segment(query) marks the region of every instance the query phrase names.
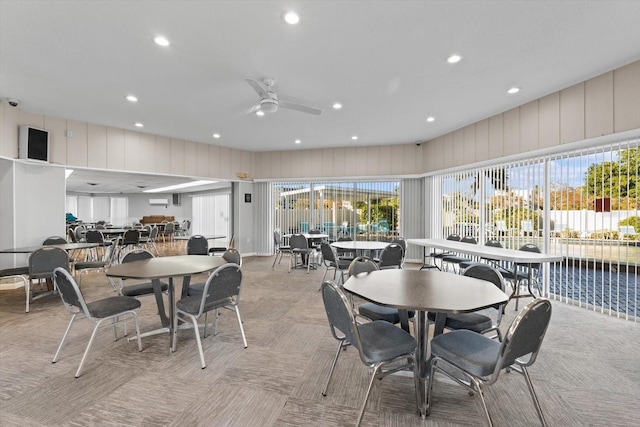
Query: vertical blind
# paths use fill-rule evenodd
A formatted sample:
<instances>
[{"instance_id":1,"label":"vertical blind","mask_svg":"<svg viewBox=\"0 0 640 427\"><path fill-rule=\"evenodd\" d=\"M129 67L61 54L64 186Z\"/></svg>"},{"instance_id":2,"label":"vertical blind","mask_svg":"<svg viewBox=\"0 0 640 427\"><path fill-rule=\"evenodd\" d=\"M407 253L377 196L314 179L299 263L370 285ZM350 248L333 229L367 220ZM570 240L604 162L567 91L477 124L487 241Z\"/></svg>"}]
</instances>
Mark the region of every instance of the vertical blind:
<instances>
[{"instance_id":1,"label":"vertical blind","mask_svg":"<svg viewBox=\"0 0 640 427\"><path fill-rule=\"evenodd\" d=\"M231 198L229 193L215 193L211 194L197 195L192 197L192 233L206 235L224 235L231 239Z\"/></svg>"},{"instance_id":2,"label":"vertical blind","mask_svg":"<svg viewBox=\"0 0 640 427\"><path fill-rule=\"evenodd\" d=\"M640 292L638 265L640 261L640 153L638 138L603 146L513 162L498 164L430 177L426 179L425 194L432 195L432 213L440 218L425 221L432 237L443 238L450 234L475 236L481 244L490 239L499 240L504 247L516 249L527 243L536 244L545 252L563 255L566 261L553 265L544 272L550 286L544 292L553 298L601 312L637 321ZM437 197L442 208L438 209Z\"/></svg>"}]
</instances>

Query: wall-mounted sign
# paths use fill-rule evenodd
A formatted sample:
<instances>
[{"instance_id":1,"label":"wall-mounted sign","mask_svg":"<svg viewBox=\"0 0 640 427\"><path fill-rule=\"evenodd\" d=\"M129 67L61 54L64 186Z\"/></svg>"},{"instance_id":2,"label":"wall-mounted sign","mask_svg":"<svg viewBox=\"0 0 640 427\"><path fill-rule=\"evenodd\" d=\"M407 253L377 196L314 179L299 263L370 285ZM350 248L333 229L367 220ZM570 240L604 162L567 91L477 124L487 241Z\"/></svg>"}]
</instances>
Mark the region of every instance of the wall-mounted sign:
<instances>
[{"instance_id":1,"label":"wall-mounted sign","mask_svg":"<svg viewBox=\"0 0 640 427\"><path fill-rule=\"evenodd\" d=\"M251 203L251 193L245 193L244 195L244 199L245 203Z\"/></svg>"}]
</instances>

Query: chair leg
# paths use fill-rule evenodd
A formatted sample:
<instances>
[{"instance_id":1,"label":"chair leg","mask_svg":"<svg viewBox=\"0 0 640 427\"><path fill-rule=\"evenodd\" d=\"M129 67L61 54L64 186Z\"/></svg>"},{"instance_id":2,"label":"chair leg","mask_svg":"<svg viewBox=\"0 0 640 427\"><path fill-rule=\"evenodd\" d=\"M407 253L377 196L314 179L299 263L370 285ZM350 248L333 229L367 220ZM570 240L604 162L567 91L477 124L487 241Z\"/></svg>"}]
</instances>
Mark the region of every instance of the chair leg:
<instances>
[{"instance_id":1,"label":"chair leg","mask_svg":"<svg viewBox=\"0 0 640 427\"><path fill-rule=\"evenodd\" d=\"M538 399L526 367L522 366L522 373L525 378L537 412L542 425L546 427L546 422Z\"/></svg>"},{"instance_id":2,"label":"chair leg","mask_svg":"<svg viewBox=\"0 0 640 427\"><path fill-rule=\"evenodd\" d=\"M481 387L479 382L474 378L471 378L471 384L480 398L483 408L484 411L487 418L489 427L493 426L492 420L488 409L484 395L484 393Z\"/></svg>"},{"instance_id":3,"label":"chair leg","mask_svg":"<svg viewBox=\"0 0 640 427\"><path fill-rule=\"evenodd\" d=\"M235 311L242 337L244 345L244 348L247 348L248 346L246 339L245 333L243 327L241 317L237 305L234 305L234 307Z\"/></svg>"},{"instance_id":4,"label":"chair leg","mask_svg":"<svg viewBox=\"0 0 640 427\"><path fill-rule=\"evenodd\" d=\"M215 309L214 314L214 335L215 337L218 333L218 327L219 313L219 309Z\"/></svg>"},{"instance_id":5,"label":"chair leg","mask_svg":"<svg viewBox=\"0 0 640 427\"><path fill-rule=\"evenodd\" d=\"M208 312L205 312L204 315L205 315L204 320L203 337L206 338L207 338L207 334Z\"/></svg>"},{"instance_id":6,"label":"chair leg","mask_svg":"<svg viewBox=\"0 0 640 427\"><path fill-rule=\"evenodd\" d=\"M83 366L86 360L88 354L92 345L98 329L101 323L104 319L100 319L96 324L91 335L89 342L86 348L75 376L77 378L79 377Z\"/></svg>"},{"instance_id":7,"label":"chair leg","mask_svg":"<svg viewBox=\"0 0 640 427\"><path fill-rule=\"evenodd\" d=\"M191 320L192 321L198 347L199 355L201 363L201 368L204 369L206 368L206 365L204 357L201 339L200 337L198 323L196 317L188 313L183 313L187 315L188 315ZM177 338L177 333L176 335L175 337ZM178 328L177 328L176 329L176 333ZM175 344L175 339L174 342Z\"/></svg>"},{"instance_id":8,"label":"chair leg","mask_svg":"<svg viewBox=\"0 0 640 427\"><path fill-rule=\"evenodd\" d=\"M276 252L273 264L272 263L272 268L274 268L277 260L278 260L278 255L283 255L279 252L280 251Z\"/></svg>"},{"instance_id":9,"label":"chair leg","mask_svg":"<svg viewBox=\"0 0 640 427\"><path fill-rule=\"evenodd\" d=\"M323 396L326 396L329 384L340 354L341 349L344 347L344 339L339 341L338 345L328 376L324 387L322 393Z\"/></svg>"},{"instance_id":10,"label":"chair leg","mask_svg":"<svg viewBox=\"0 0 640 427\"><path fill-rule=\"evenodd\" d=\"M59 345L55 354L52 360L52 363L56 363L57 361L58 356L61 350L69 332L75 319L77 315L78 314L74 314L71 319L67 327Z\"/></svg>"},{"instance_id":11,"label":"chair leg","mask_svg":"<svg viewBox=\"0 0 640 427\"><path fill-rule=\"evenodd\" d=\"M355 426L360 426L366 407L374 381L381 366L381 363L377 363L374 367L364 400Z\"/></svg>"},{"instance_id":12,"label":"chair leg","mask_svg":"<svg viewBox=\"0 0 640 427\"><path fill-rule=\"evenodd\" d=\"M25 280L25 289L26 307L26 311L24 312L28 313L30 309L29 304L30 304L31 296L31 279L29 278Z\"/></svg>"}]
</instances>

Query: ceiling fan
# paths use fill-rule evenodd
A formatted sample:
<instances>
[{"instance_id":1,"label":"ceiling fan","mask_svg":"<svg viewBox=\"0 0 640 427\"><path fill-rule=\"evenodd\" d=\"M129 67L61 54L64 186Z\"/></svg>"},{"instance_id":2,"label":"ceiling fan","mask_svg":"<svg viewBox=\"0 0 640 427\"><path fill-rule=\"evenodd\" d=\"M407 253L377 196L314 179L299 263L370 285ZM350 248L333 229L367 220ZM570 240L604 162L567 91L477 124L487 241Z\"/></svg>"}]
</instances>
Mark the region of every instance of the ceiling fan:
<instances>
[{"instance_id":1,"label":"ceiling fan","mask_svg":"<svg viewBox=\"0 0 640 427\"><path fill-rule=\"evenodd\" d=\"M251 113L256 112L271 113L275 113L279 107L316 115L321 115L321 110L283 100L279 100L277 94L273 91L273 87L275 84L275 80L271 79L264 79L262 84L256 80L247 78L246 80L249 84L257 93L260 97L259 103L250 108L248 112Z\"/></svg>"}]
</instances>

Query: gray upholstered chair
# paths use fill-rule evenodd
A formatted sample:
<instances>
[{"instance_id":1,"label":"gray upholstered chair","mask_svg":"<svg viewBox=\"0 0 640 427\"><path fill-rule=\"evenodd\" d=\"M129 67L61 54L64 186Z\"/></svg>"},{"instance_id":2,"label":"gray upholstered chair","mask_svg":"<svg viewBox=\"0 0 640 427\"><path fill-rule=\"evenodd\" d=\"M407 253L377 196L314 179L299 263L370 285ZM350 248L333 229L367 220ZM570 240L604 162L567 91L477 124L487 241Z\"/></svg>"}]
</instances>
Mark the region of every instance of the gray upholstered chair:
<instances>
[{"instance_id":1,"label":"gray upholstered chair","mask_svg":"<svg viewBox=\"0 0 640 427\"><path fill-rule=\"evenodd\" d=\"M454 254L450 251L442 251L436 249L430 253L431 263L431 267L434 267L442 271L442 257ZM446 240L453 241L461 241L459 234L453 233L447 236ZM439 266L437 261L441 261Z\"/></svg>"},{"instance_id":2,"label":"gray upholstered chair","mask_svg":"<svg viewBox=\"0 0 640 427\"><path fill-rule=\"evenodd\" d=\"M124 232L118 247L118 253L115 259L121 259L123 253L139 248L140 244L140 230L136 229L129 229Z\"/></svg>"},{"instance_id":3,"label":"gray upholstered chair","mask_svg":"<svg viewBox=\"0 0 640 427\"><path fill-rule=\"evenodd\" d=\"M409 332L409 327L408 323L409 319L415 319L415 311L400 310L396 308L383 306L369 302L364 302L358 308L358 314L371 320L381 320L393 324L400 324L405 331ZM358 257L351 262L348 270L349 276L376 271L379 269L378 264L368 257Z\"/></svg>"},{"instance_id":4,"label":"gray upholstered chair","mask_svg":"<svg viewBox=\"0 0 640 427\"><path fill-rule=\"evenodd\" d=\"M208 242L205 236L199 235L194 235L189 238L187 245L187 255L208 255L209 253Z\"/></svg>"},{"instance_id":5,"label":"gray upholstered chair","mask_svg":"<svg viewBox=\"0 0 640 427\"><path fill-rule=\"evenodd\" d=\"M49 245L66 244L67 240L63 237L59 236L52 236L47 238L43 241L42 245L46 246Z\"/></svg>"},{"instance_id":6,"label":"gray upholstered chair","mask_svg":"<svg viewBox=\"0 0 640 427\"><path fill-rule=\"evenodd\" d=\"M336 252L339 258L346 259L350 261L352 261L355 257L355 252L353 251L344 249L336 248ZM352 237L346 236L340 236L337 240L338 242L347 241L353 241Z\"/></svg>"},{"instance_id":7,"label":"gray upholstered chair","mask_svg":"<svg viewBox=\"0 0 640 427\"><path fill-rule=\"evenodd\" d=\"M206 368L198 324L198 319L204 314L210 311L215 311L214 335L217 335L217 329L219 313L219 309L225 308L235 312L245 348L247 347L247 343L238 306L242 280L242 273L239 265L230 263L217 268L209 277L205 283L203 291L200 295L192 295L184 297L176 302L176 319L192 323L196 337L202 369ZM207 337L207 323L205 318L204 327L204 337ZM174 352L177 339L176 335L173 340ZM178 328L173 332L177 335Z\"/></svg>"},{"instance_id":8,"label":"gray upholstered chair","mask_svg":"<svg viewBox=\"0 0 640 427\"><path fill-rule=\"evenodd\" d=\"M309 247L306 237L301 234L293 234L289 240L290 245L292 254L289 266L289 272L291 271L292 263L295 269L296 266L304 266L305 260L307 263L307 273L309 273L309 270L312 263L312 257L315 249ZM298 255L300 258L300 264L297 263Z\"/></svg>"},{"instance_id":9,"label":"gray upholstered chair","mask_svg":"<svg viewBox=\"0 0 640 427\"><path fill-rule=\"evenodd\" d=\"M392 239L391 242L397 244L401 246L403 250L403 255L402 264L404 264L404 258L406 257L407 245L406 241L403 237L399 236Z\"/></svg>"},{"instance_id":10,"label":"gray upholstered chair","mask_svg":"<svg viewBox=\"0 0 640 427\"><path fill-rule=\"evenodd\" d=\"M165 223L161 233L160 233L163 239L163 243L166 242L167 237L168 237L170 242L173 242L174 238L175 230L175 224L172 222L168 222L166 223Z\"/></svg>"},{"instance_id":11,"label":"gray upholstered chair","mask_svg":"<svg viewBox=\"0 0 640 427\"><path fill-rule=\"evenodd\" d=\"M343 348L352 345L357 351L362 362L373 370L361 409L356 424L360 425L375 378L381 379L388 374L402 370L409 369L413 371L416 388L418 390L418 374L415 361L416 341L411 335L401 329L382 321L375 321L364 323L357 322L356 317L347 298L338 285L329 280L322 284L321 289L324 305L333 337L339 342L322 394L325 397L339 356ZM390 364L394 366L385 371L384 368ZM418 396L416 396L416 403L419 408Z\"/></svg>"},{"instance_id":12,"label":"gray upholstered chair","mask_svg":"<svg viewBox=\"0 0 640 427\"><path fill-rule=\"evenodd\" d=\"M100 230L94 229L92 230L87 230L85 237L87 243L95 243L99 245L97 248L92 248L89 250L92 254L93 261L101 259L107 260L107 253L106 249L112 246L112 242L109 240L105 240L103 233ZM98 248L100 248L102 252L99 256L98 252Z\"/></svg>"},{"instance_id":13,"label":"gray upholstered chair","mask_svg":"<svg viewBox=\"0 0 640 427\"><path fill-rule=\"evenodd\" d=\"M347 259L340 259L337 255L334 248L330 246L330 244L323 242L320 247L323 260L323 263L326 268L322 281L323 283L329 270L333 270L333 280L335 280L336 275L339 270L340 273L340 278L338 283L344 283L344 275L348 270L351 262Z\"/></svg>"},{"instance_id":14,"label":"gray upholstered chair","mask_svg":"<svg viewBox=\"0 0 640 427\"><path fill-rule=\"evenodd\" d=\"M458 330L462 329L469 330L482 334L486 334L493 331L498 340L502 339L501 332L499 328L503 312L504 304L498 304L487 309L496 311L495 320L491 317L485 314L477 312L463 313L447 313L444 327L451 330ZM478 263L468 267L463 273L464 276L470 277L491 282L502 291L504 292L505 288L503 277L497 269L487 264ZM429 312L427 317L431 322L435 321L435 313Z\"/></svg>"},{"instance_id":15,"label":"gray upholstered chair","mask_svg":"<svg viewBox=\"0 0 640 427\"><path fill-rule=\"evenodd\" d=\"M442 257L443 268L447 271L449 270L449 266L452 266L453 271L455 272L459 271L459 267L460 263L469 263L474 261L466 255L454 254L450 254ZM462 243L477 244L477 240L472 236L465 236L459 241Z\"/></svg>"},{"instance_id":16,"label":"gray upholstered chair","mask_svg":"<svg viewBox=\"0 0 640 427\"><path fill-rule=\"evenodd\" d=\"M155 252L155 256L160 256L158 249L156 245L156 241L159 231L158 227L154 225L150 228L149 233L147 237L141 237L140 241L144 246L147 250Z\"/></svg>"},{"instance_id":17,"label":"gray upholstered chair","mask_svg":"<svg viewBox=\"0 0 640 427\"><path fill-rule=\"evenodd\" d=\"M551 317L552 307L548 299L539 298L528 304L514 320L507 331L502 343L468 330L458 330L436 336L431 340L431 372L427 388L427 414L431 413L430 408L433 403L432 392L435 373L441 372L479 395L490 427L493 423L484 398L483 385L491 385L498 380L500 372L504 369L510 369L524 376L540 420L543 426L546 424L540 405L527 370L536 360Z\"/></svg>"},{"instance_id":18,"label":"gray upholstered chair","mask_svg":"<svg viewBox=\"0 0 640 427\"><path fill-rule=\"evenodd\" d=\"M154 294L155 295L152 281L133 284L132 285L124 286L124 280L120 277L118 290L120 295L124 296L137 297ZM136 249L129 252L123 257L122 262L123 264L136 261L154 258L154 255L149 251L141 249ZM160 282L161 292L168 292L168 284L164 282ZM157 294L155 298L158 298Z\"/></svg>"},{"instance_id":19,"label":"gray upholstered chair","mask_svg":"<svg viewBox=\"0 0 640 427\"><path fill-rule=\"evenodd\" d=\"M54 270L53 275L55 283L65 307L72 317L53 358L52 363L56 363L59 354L76 317L83 314L87 320L96 323L75 376L79 377L96 334L103 321L110 320L113 327L116 340L118 339L116 327L116 323L125 322L133 318L135 325L139 352L142 351L139 326L137 316L137 312L140 307L140 302L134 298L119 296L114 296L91 302L86 302L77 284L67 270L59 267Z\"/></svg>"},{"instance_id":20,"label":"gray upholstered chair","mask_svg":"<svg viewBox=\"0 0 640 427\"><path fill-rule=\"evenodd\" d=\"M52 281L54 271L58 266L69 270L69 256L65 250L55 247L46 246L35 251L30 254L28 263L29 271L29 278L26 291L27 299L27 311L29 311L29 305L32 301L53 293L53 290L44 290L36 295L34 295L32 282L36 279L41 286L44 278L46 284L47 280Z\"/></svg>"},{"instance_id":21,"label":"gray upholstered chair","mask_svg":"<svg viewBox=\"0 0 640 427\"><path fill-rule=\"evenodd\" d=\"M400 245L396 243L390 243L381 251L380 258L378 265L379 269L392 269L396 268L398 269L402 268L402 265L404 257L404 251Z\"/></svg>"},{"instance_id":22,"label":"gray upholstered chair","mask_svg":"<svg viewBox=\"0 0 640 427\"><path fill-rule=\"evenodd\" d=\"M223 253L222 258L229 263L237 264L237 265L241 267L242 265L242 259L241 255L237 249L233 248L229 248Z\"/></svg>"},{"instance_id":23,"label":"gray upholstered chair","mask_svg":"<svg viewBox=\"0 0 640 427\"><path fill-rule=\"evenodd\" d=\"M518 311L518 299L525 297L531 297L534 295L533 290L534 285L539 295L542 295L538 278L540 273L540 263L526 264L528 263L518 263L515 267L515 273L513 269L501 269L501 273L505 279L511 283L513 292L510 295L507 304L514 298L516 301L515 310ZM534 244L525 244L519 248L519 250L537 253L541 252L538 246ZM523 284L527 286L529 294L520 294L520 288Z\"/></svg>"},{"instance_id":24,"label":"gray upholstered chair","mask_svg":"<svg viewBox=\"0 0 640 427\"><path fill-rule=\"evenodd\" d=\"M291 247L288 245L282 245L282 236L280 230L274 230L273 236L274 240L275 258L271 268L275 267L276 262L279 256L281 262L283 255L287 254L291 257Z\"/></svg>"}]
</instances>

